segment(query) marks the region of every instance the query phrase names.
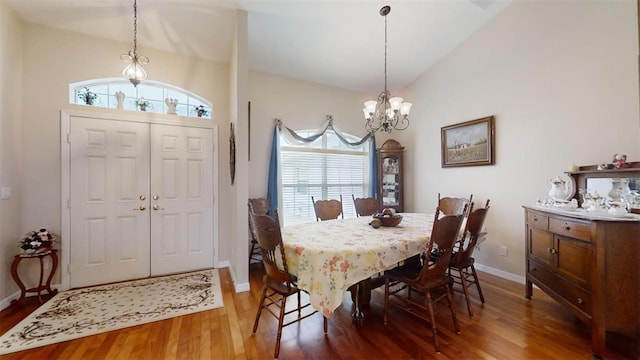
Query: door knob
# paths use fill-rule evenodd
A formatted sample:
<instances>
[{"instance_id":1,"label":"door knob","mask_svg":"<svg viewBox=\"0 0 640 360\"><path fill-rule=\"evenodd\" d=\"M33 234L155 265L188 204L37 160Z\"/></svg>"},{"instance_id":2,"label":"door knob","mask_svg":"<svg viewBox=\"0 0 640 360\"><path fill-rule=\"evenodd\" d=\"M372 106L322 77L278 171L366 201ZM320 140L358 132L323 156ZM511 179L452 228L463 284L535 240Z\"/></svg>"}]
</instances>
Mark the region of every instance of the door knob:
<instances>
[{"instance_id":1,"label":"door knob","mask_svg":"<svg viewBox=\"0 0 640 360\"><path fill-rule=\"evenodd\" d=\"M158 205L157 204L152 206L153 210L162 210L165 208L162 208Z\"/></svg>"},{"instance_id":2,"label":"door knob","mask_svg":"<svg viewBox=\"0 0 640 360\"><path fill-rule=\"evenodd\" d=\"M155 194L157 195L153 195L153 200L158 200L160 198L159 195Z\"/></svg>"},{"instance_id":3,"label":"door knob","mask_svg":"<svg viewBox=\"0 0 640 360\"><path fill-rule=\"evenodd\" d=\"M146 210L146 206L142 205L140 205L139 208L134 208L133 210L145 211Z\"/></svg>"},{"instance_id":4,"label":"door knob","mask_svg":"<svg viewBox=\"0 0 640 360\"><path fill-rule=\"evenodd\" d=\"M142 202L143 201L146 199L146 196L144 195L140 195L139 198Z\"/></svg>"}]
</instances>

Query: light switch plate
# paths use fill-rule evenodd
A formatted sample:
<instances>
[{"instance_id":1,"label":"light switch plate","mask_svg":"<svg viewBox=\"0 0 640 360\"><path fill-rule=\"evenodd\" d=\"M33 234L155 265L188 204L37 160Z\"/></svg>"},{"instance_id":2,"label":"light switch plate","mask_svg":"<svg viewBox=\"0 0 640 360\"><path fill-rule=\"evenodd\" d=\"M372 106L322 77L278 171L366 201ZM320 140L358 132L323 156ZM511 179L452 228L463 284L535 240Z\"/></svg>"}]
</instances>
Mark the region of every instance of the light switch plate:
<instances>
[{"instance_id":1,"label":"light switch plate","mask_svg":"<svg viewBox=\"0 0 640 360\"><path fill-rule=\"evenodd\" d=\"M0 188L0 199L10 199L11 197L11 187L5 186L4 186Z\"/></svg>"}]
</instances>

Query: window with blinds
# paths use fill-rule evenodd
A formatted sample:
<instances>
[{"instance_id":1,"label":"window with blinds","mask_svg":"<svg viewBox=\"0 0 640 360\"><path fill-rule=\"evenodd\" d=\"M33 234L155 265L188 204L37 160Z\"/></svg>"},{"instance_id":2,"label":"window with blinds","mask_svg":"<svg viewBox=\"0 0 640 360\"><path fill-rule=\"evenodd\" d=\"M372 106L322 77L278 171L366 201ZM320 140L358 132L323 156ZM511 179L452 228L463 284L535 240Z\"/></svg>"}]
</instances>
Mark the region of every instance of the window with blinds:
<instances>
[{"instance_id":1,"label":"window with blinds","mask_svg":"<svg viewBox=\"0 0 640 360\"><path fill-rule=\"evenodd\" d=\"M344 218L356 216L352 198L352 194L356 197L365 197L368 192L369 166L369 151L368 142L357 147L352 147L342 143L333 130L327 130L323 136L312 143L302 145L289 143L285 137L281 135L280 139L281 171L281 184L282 204L279 212L284 224L289 225L303 222L316 221L311 196L317 200L322 199L339 199L342 194ZM312 132L297 131L303 137L310 136ZM350 141L358 141L355 137L343 134Z\"/></svg>"}]
</instances>

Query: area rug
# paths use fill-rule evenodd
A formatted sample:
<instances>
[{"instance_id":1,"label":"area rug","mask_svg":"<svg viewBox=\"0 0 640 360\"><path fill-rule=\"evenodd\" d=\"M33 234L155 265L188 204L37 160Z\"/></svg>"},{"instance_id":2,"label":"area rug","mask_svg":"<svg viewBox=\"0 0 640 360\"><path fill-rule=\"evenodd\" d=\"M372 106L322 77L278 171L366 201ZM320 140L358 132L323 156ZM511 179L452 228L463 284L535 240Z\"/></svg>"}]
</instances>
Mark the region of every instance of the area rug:
<instances>
[{"instance_id":1,"label":"area rug","mask_svg":"<svg viewBox=\"0 0 640 360\"><path fill-rule=\"evenodd\" d=\"M218 269L200 271L113 284L61 292L48 301L6 333L0 337L0 355L51 344L174 317L216 308L223 306Z\"/></svg>"}]
</instances>

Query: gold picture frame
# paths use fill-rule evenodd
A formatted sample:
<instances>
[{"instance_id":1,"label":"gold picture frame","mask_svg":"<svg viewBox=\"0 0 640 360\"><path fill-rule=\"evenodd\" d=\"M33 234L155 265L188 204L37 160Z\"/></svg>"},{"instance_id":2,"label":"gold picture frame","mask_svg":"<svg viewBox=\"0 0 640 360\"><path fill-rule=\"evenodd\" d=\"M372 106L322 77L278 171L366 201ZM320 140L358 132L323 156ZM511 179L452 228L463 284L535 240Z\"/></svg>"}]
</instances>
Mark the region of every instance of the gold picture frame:
<instances>
[{"instance_id":1,"label":"gold picture frame","mask_svg":"<svg viewBox=\"0 0 640 360\"><path fill-rule=\"evenodd\" d=\"M441 128L441 142L442 168L450 167L469 166L490 165L494 165L495 139L494 116L490 116L447 126Z\"/></svg>"}]
</instances>

